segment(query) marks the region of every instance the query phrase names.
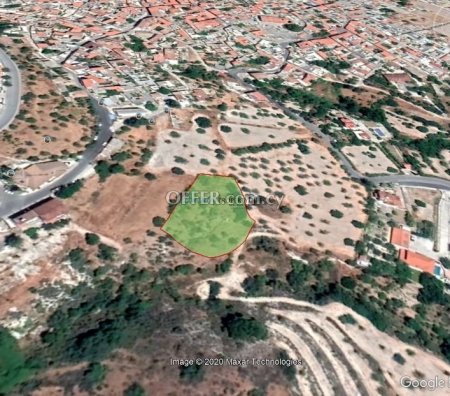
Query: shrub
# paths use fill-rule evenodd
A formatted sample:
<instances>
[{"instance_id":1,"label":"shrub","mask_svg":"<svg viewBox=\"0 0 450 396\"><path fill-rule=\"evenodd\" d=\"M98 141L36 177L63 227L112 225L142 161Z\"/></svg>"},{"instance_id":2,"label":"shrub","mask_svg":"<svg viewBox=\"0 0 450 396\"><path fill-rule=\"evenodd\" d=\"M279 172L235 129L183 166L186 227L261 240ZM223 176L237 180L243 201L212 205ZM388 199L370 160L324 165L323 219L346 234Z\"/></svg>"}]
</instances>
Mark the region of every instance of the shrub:
<instances>
[{"instance_id":1,"label":"shrub","mask_svg":"<svg viewBox=\"0 0 450 396\"><path fill-rule=\"evenodd\" d=\"M96 245L100 242L100 238L97 234L93 233L86 233L85 236L85 240L88 245Z\"/></svg>"},{"instance_id":2,"label":"shrub","mask_svg":"<svg viewBox=\"0 0 450 396\"><path fill-rule=\"evenodd\" d=\"M29 238L34 239L38 239L39 235L38 234L39 228L35 227L33 227L24 231L24 232Z\"/></svg>"},{"instance_id":3,"label":"shrub","mask_svg":"<svg viewBox=\"0 0 450 396\"><path fill-rule=\"evenodd\" d=\"M307 194L307 191L305 187L300 185L297 185L294 189L299 195L303 196Z\"/></svg>"},{"instance_id":4,"label":"shrub","mask_svg":"<svg viewBox=\"0 0 450 396\"><path fill-rule=\"evenodd\" d=\"M152 181L150 180L155 180L156 178L156 176L152 173L151 173L148 172L144 174L144 176L147 180Z\"/></svg>"},{"instance_id":5,"label":"shrub","mask_svg":"<svg viewBox=\"0 0 450 396\"><path fill-rule=\"evenodd\" d=\"M13 233L8 235L4 238L4 242L6 246L17 248L21 246L22 246L23 241L21 237L16 235L16 234Z\"/></svg>"},{"instance_id":6,"label":"shrub","mask_svg":"<svg viewBox=\"0 0 450 396\"><path fill-rule=\"evenodd\" d=\"M406 361L401 354L397 353L396 352L393 356L393 360L398 363L398 364L403 365Z\"/></svg>"},{"instance_id":7,"label":"shrub","mask_svg":"<svg viewBox=\"0 0 450 396\"><path fill-rule=\"evenodd\" d=\"M152 219L153 226L154 225L156 227L160 227L165 223L165 219L159 216L157 216Z\"/></svg>"},{"instance_id":8,"label":"shrub","mask_svg":"<svg viewBox=\"0 0 450 396\"><path fill-rule=\"evenodd\" d=\"M350 314L343 314L338 317L339 321L344 324L349 324L353 325L357 323L353 316Z\"/></svg>"},{"instance_id":9,"label":"shrub","mask_svg":"<svg viewBox=\"0 0 450 396\"><path fill-rule=\"evenodd\" d=\"M83 185L82 181L78 180L74 182L60 187L58 191L54 194L59 198L64 199L70 198L71 197L81 189Z\"/></svg>"},{"instance_id":10,"label":"shrub","mask_svg":"<svg viewBox=\"0 0 450 396\"><path fill-rule=\"evenodd\" d=\"M330 210L330 212L331 216L332 216L339 219L343 217L344 215L341 211L334 209L332 210Z\"/></svg>"},{"instance_id":11,"label":"shrub","mask_svg":"<svg viewBox=\"0 0 450 396\"><path fill-rule=\"evenodd\" d=\"M173 167L171 170L172 173L178 175L183 175L185 173L184 170L178 167Z\"/></svg>"},{"instance_id":12,"label":"shrub","mask_svg":"<svg viewBox=\"0 0 450 396\"><path fill-rule=\"evenodd\" d=\"M230 133L232 130L232 128L226 125L222 125L220 128L221 131L225 133Z\"/></svg>"},{"instance_id":13,"label":"shrub","mask_svg":"<svg viewBox=\"0 0 450 396\"><path fill-rule=\"evenodd\" d=\"M243 341L252 342L259 340L263 340L268 337L268 333L267 329L264 324L252 317L244 317L244 315L238 312L236 313L230 313L225 316L221 318L222 327L227 333L229 337L235 340Z\"/></svg>"},{"instance_id":14,"label":"shrub","mask_svg":"<svg viewBox=\"0 0 450 396\"><path fill-rule=\"evenodd\" d=\"M293 23L287 23L283 25L284 28L290 31L295 32L299 32L303 30L303 29L300 25Z\"/></svg>"},{"instance_id":15,"label":"shrub","mask_svg":"<svg viewBox=\"0 0 450 396\"><path fill-rule=\"evenodd\" d=\"M206 117L199 117L195 119L195 121L199 127L204 128L208 128L212 126L210 119Z\"/></svg>"},{"instance_id":16,"label":"shrub","mask_svg":"<svg viewBox=\"0 0 450 396\"><path fill-rule=\"evenodd\" d=\"M104 261L113 261L115 258L117 253L117 249L108 245L101 243L98 246L98 258L99 258Z\"/></svg>"}]
</instances>

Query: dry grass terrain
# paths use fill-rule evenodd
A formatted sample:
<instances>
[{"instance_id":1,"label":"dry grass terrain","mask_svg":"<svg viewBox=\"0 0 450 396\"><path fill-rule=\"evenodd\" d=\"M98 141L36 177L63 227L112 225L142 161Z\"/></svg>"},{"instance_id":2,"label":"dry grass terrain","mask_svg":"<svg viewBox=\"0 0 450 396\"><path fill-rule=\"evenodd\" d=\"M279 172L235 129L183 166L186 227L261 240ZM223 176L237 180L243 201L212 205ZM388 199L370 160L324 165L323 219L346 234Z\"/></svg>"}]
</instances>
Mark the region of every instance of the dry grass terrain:
<instances>
[{"instance_id":1,"label":"dry grass terrain","mask_svg":"<svg viewBox=\"0 0 450 396\"><path fill-rule=\"evenodd\" d=\"M235 268L227 276L213 279L222 284L220 297L227 301L240 301L251 307L264 306L269 315L267 324L271 331L271 338L274 343L287 350L290 357L303 360L304 364L296 377L300 393L307 396L318 393L329 394L352 394L377 395L381 385L391 393L401 395L413 395L416 391L400 386L400 380L403 375L415 378L446 378L450 369L449 365L427 352L408 345L378 330L365 318L359 315L340 303L336 303L320 306L284 297L237 297L242 291L240 284L246 275L240 268ZM201 298L207 298L209 286L206 280L198 285L197 292ZM349 315L355 320L354 324L343 324L339 318L343 315ZM402 365L394 360L394 354L399 354L406 360ZM433 390L422 390L424 395L434 395Z\"/></svg>"},{"instance_id":2,"label":"dry grass terrain","mask_svg":"<svg viewBox=\"0 0 450 396\"><path fill-rule=\"evenodd\" d=\"M18 116L8 129L2 132L2 142L0 146L0 160L2 164L12 164L15 160L34 159L44 159L65 156L84 151L84 146L90 141L94 123L94 117L88 112L86 99L75 100L69 97L66 93L62 92L56 82L62 78L66 83L70 77L66 75L59 75L57 70L53 70L39 58L31 55L31 49L25 45L11 45L10 39L4 37L1 42L6 45L8 51L20 67L22 83L22 100Z\"/></svg>"},{"instance_id":3,"label":"dry grass terrain","mask_svg":"<svg viewBox=\"0 0 450 396\"><path fill-rule=\"evenodd\" d=\"M359 146L347 146L342 149L342 151L349 159L358 171L365 174L372 174L391 173L387 168L397 169L396 165L376 146L370 146L370 148L364 145Z\"/></svg>"}]
</instances>

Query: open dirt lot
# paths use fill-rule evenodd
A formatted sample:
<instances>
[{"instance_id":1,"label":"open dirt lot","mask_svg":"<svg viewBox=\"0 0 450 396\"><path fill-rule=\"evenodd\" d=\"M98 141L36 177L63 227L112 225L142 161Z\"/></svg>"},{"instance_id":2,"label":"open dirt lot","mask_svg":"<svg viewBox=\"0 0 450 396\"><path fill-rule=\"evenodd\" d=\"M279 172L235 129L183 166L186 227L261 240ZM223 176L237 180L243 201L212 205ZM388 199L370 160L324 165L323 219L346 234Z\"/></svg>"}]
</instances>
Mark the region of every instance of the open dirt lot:
<instances>
[{"instance_id":1,"label":"open dirt lot","mask_svg":"<svg viewBox=\"0 0 450 396\"><path fill-rule=\"evenodd\" d=\"M255 232L275 231L290 243L306 248L313 247L321 249L326 247L346 257L353 256L352 248L343 245L344 238L358 239L361 232L350 223L354 220L364 221L363 208L365 196L364 190L347 179L345 174L327 150L316 144L308 142L309 154L301 154L296 143L280 148L248 154L237 155L230 152L225 142L214 138L218 133L211 126L204 134L193 131L187 132L167 130L159 132L153 156L147 168L152 171L169 172L172 167L180 168L192 177L199 173L232 174L237 177L244 192L250 192L262 195L278 194L278 197L285 196L282 204L285 208L282 214L279 209L255 207L251 208L251 216L262 221L255 227ZM222 150L223 156L217 155L217 149ZM175 146L174 139L180 140ZM167 188L172 189L168 180ZM330 211L336 211L334 217ZM199 161L206 158L207 162ZM336 233L336 228L342 231Z\"/></svg>"},{"instance_id":2,"label":"open dirt lot","mask_svg":"<svg viewBox=\"0 0 450 396\"><path fill-rule=\"evenodd\" d=\"M360 146L347 146L342 149L342 152L346 155L356 168L359 171L365 174L370 174L393 173L388 171L389 168L397 169L396 165L391 161L386 156L377 146L371 146L375 150L371 150L366 146L362 145Z\"/></svg>"},{"instance_id":3,"label":"open dirt lot","mask_svg":"<svg viewBox=\"0 0 450 396\"><path fill-rule=\"evenodd\" d=\"M17 63L21 69L22 87L22 101L18 116L8 129L2 132L2 142L0 146L0 164L10 164L17 160L30 159L46 159L52 156L64 156L84 150L84 145L90 141L94 119L88 112L86 103L73 100L61 92L55 82L59 78L69 78L50 73L49 67L43 65L42 59L30 55L27 45L13 45L8 48L8 53L15 57ZM10 39L5 38L1 41L8 46L11 44Z\"/></svg>"}]
</instances>

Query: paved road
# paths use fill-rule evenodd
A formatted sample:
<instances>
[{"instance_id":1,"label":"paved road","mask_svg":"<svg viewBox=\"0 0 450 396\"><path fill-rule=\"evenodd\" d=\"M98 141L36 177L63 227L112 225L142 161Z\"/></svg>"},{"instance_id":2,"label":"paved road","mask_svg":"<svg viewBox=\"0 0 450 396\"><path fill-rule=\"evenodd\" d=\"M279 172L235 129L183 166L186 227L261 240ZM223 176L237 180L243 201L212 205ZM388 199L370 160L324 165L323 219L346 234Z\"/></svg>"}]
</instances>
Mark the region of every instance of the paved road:
<instances>
[{"instance_id":1,"label":"paved road","mask_svg":"<svg viewBox=\"0 0 450 396\"><path fill-rule=\"evenodd\" d=\"M4 193L0 193L0 217L8 216L21 210L48 197L54 189L74 181L87 169L89 165L102 151L104 147L104 143L108 141L112 136L111 127L112 122L108 111L94 100L92 100L97 117L97 122L101 124L97 140L87 148L78 162L74 165L61 177L55 180L39 190L28 194L16 194L12 195Z\"/></svg>"},{"instance_id":2,"label":"paved road","mask_svg":"<svg viewBox=\"0 0 450 396\"><path fill-rule=\"evenodd\" d=\"M26 194L18 194L10 195L0 191L0 217L9 216L23 209L48 197L54 189L76 180L88 167L102 151L104 147L104 143L112 138L111 126L112 122L108 110L97 103L93 98L92 100L97 118L97 122L101 124L97 140L86 149L79 161L72 167L61 177L37 191ZM398 184L404 186L439 189L447 191L450 191L450 181L445 180L434 177L413 176L405 175L392 175L371 177L365 176L354 169L352 165L344 155L338 150L333 147L332 142L329 136L324 134L316 125L309 122L282 103L272 101L273 104L282 110L287 114L295 118L320 138L337 157L345 169L352 178L377 184L389 183ZM234 78L250 89L256 89L252 86L245 83L239 74L245 72L245 70L241 69L230 70L229 74ZM285 56L286 60L289 54L286 48ZM280 68L278 68L271 73L278 73Z\"/></svg>"},{"instance_id":3,"label":"paved road","mask_svg":"<svg viewBox=\"0 0 450 396\"><path fill-rule=\"evenodd\" d=\"M294 118L321 139L328 148L337 158L350 177L365 182L369 182L375 185L386 184L397 184L401 186L408 187L424 188L437 189L446 191L450 191L450 181L434 177L411 175L396 175L374 176L367 176L362 174L356 170L344 154L333 146L332 140L329 135L324 134L318 126L306 120L296 112L285 105L284 103L273 100L269 98L270 102L275 106L282 110L286 114ZM253 69L236 68L228 71L229 75L240 82L244 86L252 90L258 90L253 85L247 84L241 76L242 73L255 72ZM278 73L273 70L272 74Z\"/></svg>"},{"instance_id":4,"label":"paved road","mask_svg":"<svg viewBox=\"0 0 450 396\"><path fill-rule=\"evenodd\" d=\"M6 88L6 92L4 96L5 100L4 105L0 105L0 131L9 126L9 125L14 119L19 109L21 94L21 81L19 69L13 60L0 48L0 63L9 70L7 73L10 77L11 86Z\"/></svg>"}]
</instances>

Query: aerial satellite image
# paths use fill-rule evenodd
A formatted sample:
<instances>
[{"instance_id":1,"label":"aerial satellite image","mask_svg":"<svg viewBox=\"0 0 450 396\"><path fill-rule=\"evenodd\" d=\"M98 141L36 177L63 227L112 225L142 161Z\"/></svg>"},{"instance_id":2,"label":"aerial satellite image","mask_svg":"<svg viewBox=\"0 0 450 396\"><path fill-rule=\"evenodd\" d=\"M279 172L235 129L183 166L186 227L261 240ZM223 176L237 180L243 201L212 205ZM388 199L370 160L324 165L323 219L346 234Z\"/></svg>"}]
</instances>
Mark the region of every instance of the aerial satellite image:
<instances>
[{"instance_id":1,"label":"aerial satellite image","mask_svg":"<svg viewBox=\"0 0 450 396\"><path fill-rule=\"evenodd\" d=\"M0 396L357 396L450 395L450 0L0 0Z\"/></svg>"}]
</instances>

